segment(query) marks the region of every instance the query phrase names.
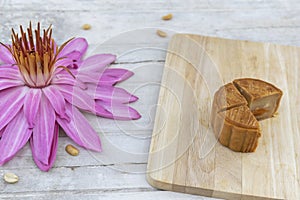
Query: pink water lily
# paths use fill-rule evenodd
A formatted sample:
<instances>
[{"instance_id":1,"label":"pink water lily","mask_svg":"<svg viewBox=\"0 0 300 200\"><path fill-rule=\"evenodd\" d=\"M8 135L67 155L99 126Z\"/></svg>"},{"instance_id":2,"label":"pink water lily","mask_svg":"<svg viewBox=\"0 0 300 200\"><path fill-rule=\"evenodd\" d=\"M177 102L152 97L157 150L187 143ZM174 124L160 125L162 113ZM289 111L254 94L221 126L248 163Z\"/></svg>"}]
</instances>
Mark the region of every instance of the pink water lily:
<instances>
[{"instance_id":1,"label":"pink water lily","mask_svg":"<svg viewBox=\"0 0 300 200\"><path fill-rule=\"evenodd\" d=\"M133 73L127 70L107 67L116 59L116 55L106 54L99 54L83 59L88 46L87 41L83 38L72 39L58 47L52 37L52 28L41 31L39 23L34 31L31 24L25 32L20 26L20 36L12 30L12 45L0 44L0 154L0 166L8 161L29 141L35 163L42 171L48 171L53 165L56 157L59 127L61 127L70 138L79 145L87 149L99 152L101 151L101 143L98 135L81 112L86 111L102 117L124 120L139 119L141 115L127 104L139 99L125 90L114 85L131 77Z\"/></svg>"}]
</instances>

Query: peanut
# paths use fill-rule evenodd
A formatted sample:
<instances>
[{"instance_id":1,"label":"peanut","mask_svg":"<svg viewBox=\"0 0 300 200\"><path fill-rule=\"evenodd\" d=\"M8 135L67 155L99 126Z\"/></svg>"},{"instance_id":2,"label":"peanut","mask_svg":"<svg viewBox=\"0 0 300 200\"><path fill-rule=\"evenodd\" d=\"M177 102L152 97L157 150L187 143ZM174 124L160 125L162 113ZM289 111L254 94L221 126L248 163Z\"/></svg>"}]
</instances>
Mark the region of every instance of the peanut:
<instances>
[{"instance_id":1,"label":"peanut","mask_svg":"<svg viewBox=\"0 0 300 200\"><path fill-rule=\"evenodd\" d=\"M12 184L17 183L19 179L18 176L13 173L5 173L3 179L4 177L5 182Z\"/></svg>"},{"instance_id":2,"label":"peanut","mask_svg":"<svg viewBox=\"0 0 300 200\"><path fill-rule=\"evenodd\" d=\"M174 16L170 13L162 17L163 20L171 20L173 17Z\"/></svg>"},{"instance_id":3,"label":"peanut","mask_svg":"<svg viewBox=\"0 0 300 200\"><path fill-rule=\"evenodd\" d=\"M163 31L159 30L156 31L158 32L156 32L158 36L163 37L167 37L167 33Z\"/></svg>"},{"instance_id":4,"label":"peanut","mask_svg":"<svg viewBox=\"0 0 300 200\"><path fill-rule=\"evenodd\" d=\"M84 24L82 27L83 30L90 30L91 29L91 25L89 24Z\"/></svg>"},{"instance_id":5,"label":"peanut","mask_svg":"<svg viewBox=\"0 0 300 200\"><path fill-rule=\"evenodd\" d=\"M77 148L70 144L68 144L65 148L66 152L71 155L73 156L77 156L79 154L79 150Z\"/></svg>"}]
</instances>

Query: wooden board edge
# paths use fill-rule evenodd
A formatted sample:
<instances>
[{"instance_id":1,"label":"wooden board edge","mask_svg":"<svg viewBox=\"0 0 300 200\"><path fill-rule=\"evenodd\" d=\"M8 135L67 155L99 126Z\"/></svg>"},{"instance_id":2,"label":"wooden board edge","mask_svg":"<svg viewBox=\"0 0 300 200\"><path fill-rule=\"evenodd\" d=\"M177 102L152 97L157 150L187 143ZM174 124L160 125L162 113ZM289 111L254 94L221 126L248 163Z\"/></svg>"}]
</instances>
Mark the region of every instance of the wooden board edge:
<instances>
[{"instance_id":1,"label":"wooden board edge","mask_svg":"<svg viewBox=\"0 0 300 200\"><path fill-rule=\"evenodd\" d=\"M196 195L202 195L208 197L213 197L213 195L214 191L206 189L192 188L181 185L174 184L168 183L163 182L152 177L150 173L147 173L146 175L146 179L149 184L153 187L158 189L171 191L176 192L191 194Z\"/></svg>"},{"instance_id":2,"label":"wooden board edge","mask_svg":"<svg viewBox=\"0 0 300 200\"><path fill-rule=\"evenodd\" d=\"M293 47L300 48L300 46L292 45L286 45L278 43L270 42L258 41L242 39L236 39L223 37L219 37L206 35L200 35L188 33L177 33L179 34L174 34L171 39L175 36L178 35L179 35L183 36L188 37L193 40L194 40L194 37L199 37L199 36L204 38L208 38L221 40L236 41L244 42L248 43L270 45L274 45L282 47ZM170 41L171 43L171 40Z\"/></svg>"},{"instance_id":3,"label":"wooden board edge","mask_svg":"<svg viewBox=\"0 0 300 200\"><path fill-rule=\"evenodd\" d=\"M163 182L152 177L150 173L146 173L146 179L149 184L153 187L157 189L182 193L184 193L192 195L199 195L208 197L225 199L236 200L278 200L271 198L254 196L231 193L219 191L215 191L213 190L200 188L192 187L188 187L181 185L174 184L168 183Z\"/></svg>"}]
</instances>

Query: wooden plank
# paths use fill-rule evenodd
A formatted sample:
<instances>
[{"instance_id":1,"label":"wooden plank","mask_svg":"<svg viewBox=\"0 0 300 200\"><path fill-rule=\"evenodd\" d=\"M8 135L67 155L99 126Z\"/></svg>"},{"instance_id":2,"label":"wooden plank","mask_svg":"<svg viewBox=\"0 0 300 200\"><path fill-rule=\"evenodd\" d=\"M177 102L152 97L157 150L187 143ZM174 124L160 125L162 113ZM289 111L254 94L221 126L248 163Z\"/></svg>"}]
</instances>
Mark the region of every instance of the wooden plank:
<instances>
[{"instance_id":1,"label":"wooden plank","mask_svg":"<svg viewBox=\"0 0 300 200\"><path fill-rule=\"evenodd\" d=\"M195 200L193 199L200 200L213 200L213 198L199 197L199 196L183 194L171 192L163 191L158 191L151 188L147 189L141 189L141 191L121 189L122 190L86 190L82 191L78 190L73 191L71 190L42 192L28 193L10 193L2 195L0 193L0 198L5 199L11 199L9 198L24 200L48 200L50 195L52 199L67 200L71 199L76 200L80 200L84 199L95 200L99 199L108 200L120 200L139 199L150 200L154 199L161 200L170 199L177 200L188 199Z\"/></svg>"},{"instance_id":2,"label":"wooden plank","mask_svg":"<svg viewBox=\"0 0 300 200\"><path fill-rule=\"evenodd\" d=\"M5 196L6 194L21 193L29 193L50 191L69 191L100 190L104 191L109 190L132 189L149 190L150 187L143 176L138 175L140 174L129 173L123 172L121 173L113 168L113 166L108 167L102 166L83 166L81 167L66 167L54 168L50 171L46 173L41 171L36 167L33 167L29 169L14 169L13 172L19 176L19 182L16 184L8 184L3 181L0 182L0 195ZM129 165L126 167L141 171L141 168L146 168L146 165ZM11 171L0 168L0 173L2 177L5 172Z\"/></svg>"},{"instance_id":3,"label":"wooden plank","mask_svg":"<svg viewBox=\"0 0 300 200\"><path fill-rule=\"evenodd\" d=\"M128 135L117 133L119 134L111 134L107 135L103 134L100 135L102 142L103 148L103 152L99 153L88 151L82 148L77 146L72 140L67 137L59 137L57 157L53 168L69 167L68 168L76 167L75 168L86 166L115 166L114 168L119 171L130 172L126 170L126 165L131 164L145 164L147 161L150 137L151 132L149 130L149 134L144 134ZM35 163L33 162L31 150L27 144L12 160L1 167L2 170L29 169L36 168ZM65 152L65 147L68 143L78 147L80 151L79 155L75 157L71 156ZM141 173L145 170L141 168L142 171L130 171L133 173ZM129 142L132 145L128 145Z\"/></svg>"},{"instance_id":4,"label":"wooden plank","mask_svg":"<svg viewBox=\"0 0 300 200\"><path fill-rule=\"evenodd\" d=\"M288 16L285 10L278 10L256 9L255 6L251 8L252 3L248 2L249 10L255 10L255 15L251 12L245 12L245 10L226 9L220 10L194 10L189 12L174 10L174 19L168 22L161 20L161 16L168 12L170 9L160 10L149 10L145 12L138 11L134 14L127 11L120 11L116 16L116 11L112 9L101 12L96 10L87 12L67 11L61 12L48 10L43 12L35 11L28 9L22 9L22 12L16 9L16 12L1 10L0 15L0 30L1 34L0 39L5 42L9 41L10 30L12 26L17 29L19 24L26 25L31 19L34 23L41 19L43 25L53 24L54 30L54 36L57 37L58 43L61 43L69 38L76 36L82 36L88 39L91 44L98 44L124 32L146 27L155 27L172 30L178 32L182 30L189 32L200 33L204 35L208 35L229 38L273 42L284 44L299 45L300 41L298 37L297 38L300 27L296 25L298 20L297 15L297 9L289 11ZM92 29L88 31L82 30L81 25L87 23L92 24ZM145 37L144 43L152 44L153 40ZM152 35L156 36L155 30ZM285 20L287 17L292 19ZM280 7L278 2L276 5ZM276 15L271 13L276 12ZM222 23L219 22L222 18Z\"/></svg>"},{"instance_id":5,"label":"wooden plank","mask_svg":"<svg viewBox=\"0 0 300 200\"><path fill-rule=\"evenodd\" d=\"M213 0L209 2L205 1L189 0L187 2L187 4L182 4L181 0L175 0L171 2L164 2L157 0L152 0L152 1L143 3L137 0L133 0L129 2L126 1L110 0L99 1L95 0L88 0L89 4L86 3L86 1L75 0L55 1L51 1L51 6L43 3L37 0L26 1L18 0L2 0L3 8L8 11L13 10L18 10L24 7L31 7L31 11L42 11L49 10L54 11L58 10L73 11L106 11L108 10L121 11L127 8L127 11L133 11L138 12L138 11L161 10L180 10L184 11L203 10L231 10L235 9L240 10L259 9L270 10L268 9L276 10L274 9L282 10L283 6L285 8L292 5L294 9L299 7L299 2L295 0L290 0L283 2L279 0L273 1L265 1L255 0L251 2L247 1L240 0L236 0L233 2L226 2L219 0Z\"/></svg>"},{"instance_id":6,"label":"wooden plank","mask_svg":"<svg viewBox=\"0 0 300 200\"><path fill-rule=\"evenodd\" d=\"M150 150L148 170L148 182L155 187L176 191L230 199L249 199L253 198L298 199L300 195L298 150L300 145L294 140L299 138L299 120L291 110L300 102L296 99L299 86L298 58L300 48L244 41L232 40L192 35L177 34L173 37L170 44L164 71L162 83L163 87L160 92L159 99L160 108L158 107ZM202 125L203 119L209 120L210 113L209 109L199 109L205 104L210 107L213 96L218 87L239 77L256 77L273 83L282 89L284 94L279 110L279 115L271 119L261 121L262 137L259 141L259 145L255 153L237 153L230 150L217 143L210 142L206 148L207 152L204 157L199 157L204 149L200 146L205 142L204 137L209 134L213 135L212 130ZM166 167L162 166L161 158L172 155L160 147L168 146L172 138L176 138L177 144L173 152L181 152L181 154L175 153L176 159ZM167 104L171 94L181 100L180 106L171 107ZM159 138L156 125L162 122L162 111L164 116L168 116L163 129L159 129ZM165 88L176 88L173 93L165 92ZM173 76L175 71L178 76ZM173 128L172 132L168 131Z\"/></svg>"}]
</instances>

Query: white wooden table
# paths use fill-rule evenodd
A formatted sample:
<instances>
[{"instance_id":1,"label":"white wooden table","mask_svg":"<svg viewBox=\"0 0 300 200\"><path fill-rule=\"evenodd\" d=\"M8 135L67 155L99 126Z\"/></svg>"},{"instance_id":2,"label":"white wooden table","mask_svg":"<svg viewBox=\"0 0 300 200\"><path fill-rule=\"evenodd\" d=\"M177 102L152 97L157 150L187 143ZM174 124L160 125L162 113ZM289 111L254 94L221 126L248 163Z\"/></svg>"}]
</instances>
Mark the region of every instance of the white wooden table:
<instances>
[{"instance_id":1,"label":"white wooden table","mask_svg":"<svg viewBox=\"0 0 300 200\"><path fill-rule=\"evenodd\" d=\"M40 21L44 27L53 24L54 36L59 44L73 36L84 36L90 44L89 54L105 52L118 54L118 61L111 67L120 67L129 69L135 72L135 76L120 85L140 97L139 101L132 105L144 116L138 121L114 121L87 115L91 123L99 133L103 143L104 152L100 153L92 153L80 148L80 155L76 157L69 156L64 149L65 145L73 142L68 138L63 136L59 138L59 144L56 163L49 173L42 172L35 166L28 146L18 153L14 159L0 168L0 176L9 171L15 173L21 178L17 184L9 185L0 180L0 199L146 199L209 199L209 198L156 190L147 183L145 176L147 161L147 156L155 114L156 104L166 52L166 48L171 35L176 32L185 32L213 36L237 39L270 42L291 45L300 45L300 2L296 0L234 0L230 1L216 0L176 0L170 1L154 0L147 2L136 0L75 0L51 0L46 3L39 0L0 0L0 41L9 42L11 27L16 28L20 24L26 26L30 20L34 23ZM168 30L169 38L160 38L155 33L156 28ZM161 21L161 16L171 12L175 17L170 21ZM92 29L87 31L80 29L84 23L91 24Z\"/></svg>"}]
</instances>

